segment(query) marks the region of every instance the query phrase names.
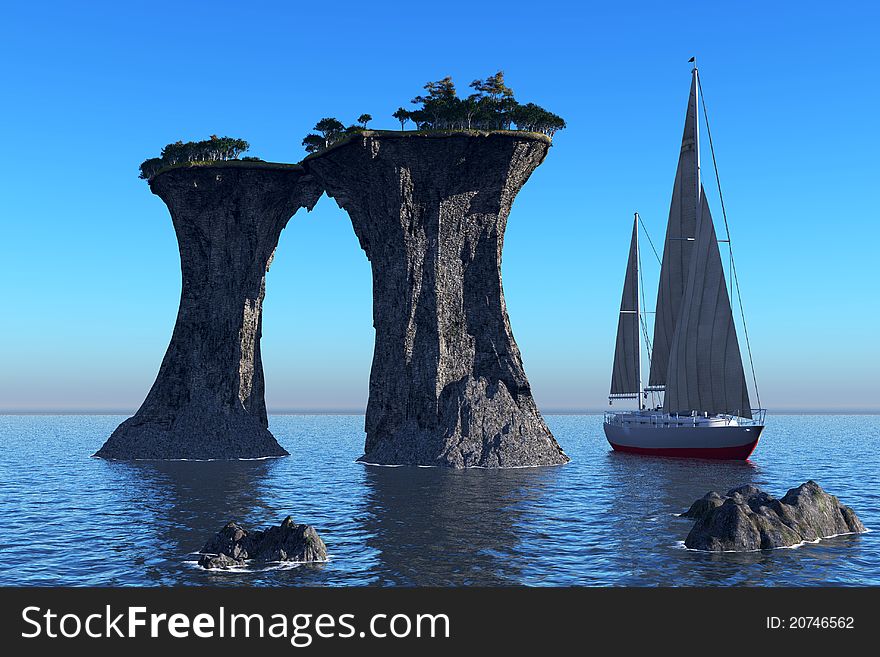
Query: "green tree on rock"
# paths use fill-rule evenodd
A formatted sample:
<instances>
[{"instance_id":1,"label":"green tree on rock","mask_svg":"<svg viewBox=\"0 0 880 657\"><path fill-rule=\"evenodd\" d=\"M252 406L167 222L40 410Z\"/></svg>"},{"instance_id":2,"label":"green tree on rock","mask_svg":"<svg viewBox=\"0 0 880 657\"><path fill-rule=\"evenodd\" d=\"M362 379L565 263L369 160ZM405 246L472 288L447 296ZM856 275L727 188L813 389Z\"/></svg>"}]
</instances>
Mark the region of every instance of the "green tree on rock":
<instances>
[{"instance_id":1,"label":"green tree on rock","mask_svg":"<svg viewBox=\"0 0 880 657\"><path fill-rule=\"evenodd\" d=\"M139 177L142 179L148 180L164 166L162 157L158 157L156 158L151 158L144 161L140 166L140 173Z\"/></svg>"},{"instance_id":2,"label":"green tree on rock","mask_svg":"<svg viewBox=\"0 0 880 657\"><path fill-rule=\"evenodd\" d=\"M474 92L463 98L459 97L453 79L449 76L424 84L424 93L413 98L411 102L415 107L410 110L400 106L392 115L400 124L401 131L405 130L410 120L418 131L445 130L518 130L542 133L552 138L555 133L567 126L561 117L533 103L520 105L515 98L513 90L507 85L503 71L499 71L487 78L474 80L469 86ZM302 141L307 151L312 153L328 147L339 140L364 131L373 119L370 114L363 114L357 118L357 124L346 127L335 118L323 118L315 127L316 134L310 134Z\"/></svg>"},{"instance_id":3,"label":"green tree on rock","mask_svg":"<svg viewBox=\"0 0 880 657\"><path fill-rule=\"evenodd\" d=\"M541 107L532 103L524 105L519 105L511 111L510 118L516 125L519 130L538 132L548 135L552 138L557 131L566 127L565 121L557 115L548 111Z\"/></svg>"},{"instance_id":4,"label":"green tree on rock","mask_svg":"<svg viewBox=\"0 0 880 657\"><path fill-rule=\"evenodd\" d=\"M436 82L428 82L423 88L428 91L427 95L416 96L411 102L422 106L420 110L426 122L434 129L449 129L454 119L459 101L452 78L448 76Z\"/></svg>"},{"instance_id":5,"label":"green tree on rock","mask_svg":"<svg viewBox=\"0 0 880 657\"><path fill-rule=\"evenodd\" d=\"M401 126L401 130L403 131L407 122L411 120L410 112L404 108L401 107L396 110L392 116L400 122Z\"/></svg>"},{"instance_id":6,"label":"green tree on rock","mask_svg":"<svg viewBox=\"0 0 880 657\"><path fill-rule=\"evenodd\" d=\"M504 71L498 71L497 73L483 80L474 80L469 86L474 89L477 93L485 96L495 101L499 101L505 99L513 99L514 93L512 89L506 86L504 79Z\"/></svg>"},{"instance_id":7,"label":"green tree on rock","mask_svg":"<svg viewBox=\"0 0 880 657\"><path fill-rule=\"evenodd\" d=\"M302 144L307 153L314 153L324 148L326 142L323 136L316 134L309 134L303 139Z\"/></svg>"},{"instance_id":8,"label":"green tree on rock","mask_svg":"<svg viewBox=\"0 0 880 657\"><path fill-rule=\"evenodd\" d=\"M140 177L146 179L150 178L163 168L171 165L187 163L204 163L236 159L250 147L248 142L241 139L212 135L206 140L191 142L178 141L167 145L162 149L160 158L150 158L142 163L140 169Z\"/></svg>"},{"instance_id":9,"label":"green tree on rock","mask_svg":"<svg viewBox=\"0 0 880 657\"><path fill-rule=\"evenodd\" d=\"M332 144L345 129L344 125L336 119L331 117L325 117L316 123L314 129L322 135L324 139L324 149Z\"/></svg>"},{"instance_id":10,"label":"green tree on rock","mask_svg":"<svg viewBox=\"0 0 880 657\"><path fill-rule=\"evenodd\" d=\"M478 105L478 109L475 114L479 127L486 129L510 129L512 123L510 116L517 105L513 90L505 84L503 71L500 71L484 80L474 80L469 86L475 90L474 98Z\"/></svg>"}]
</instances>

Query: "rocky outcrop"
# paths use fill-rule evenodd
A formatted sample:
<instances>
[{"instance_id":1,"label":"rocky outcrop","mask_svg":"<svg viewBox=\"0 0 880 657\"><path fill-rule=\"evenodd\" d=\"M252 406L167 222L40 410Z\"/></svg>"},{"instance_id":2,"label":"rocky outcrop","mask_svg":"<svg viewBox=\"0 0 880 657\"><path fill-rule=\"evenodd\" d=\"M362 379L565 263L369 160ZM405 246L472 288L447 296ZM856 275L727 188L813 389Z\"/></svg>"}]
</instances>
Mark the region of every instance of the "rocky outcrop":
<instances>
[{"instance_id":1,"label":"rocky outcrop","mask_svg":"<svg viewBox=\"0 0 880 657\"><path fill-rule=\"evenodd\" d=\"M723 551L751 551L793 546L804 542L845 534L863 532L867 530L851 508L840 503L837 498L824 492L818 484L811 480L796 488L789 490L783 498L776 499L751 484L729 491L725 497L714 491L696 501L681 517L696 518L696 523L684 541L687 548L718 552Z\"/></svg>"},{"instance_id":2,"label":"rocky outcrop","mask_svg":"<svg viewBox=\"0 0 880 657\"><path fill-rule=\"evenodd\" d=\"M280 456L288 454L269 432L260 349L261 324L266 272L282 231L292 215L301 207L312 208L323 191L298 165L232 162L200 166L171 168L150 180L150 189L168 205L178 240L181 259L182 287L180 306L171 341L152 389L137 413L116 429L95 456L112 459L226 459Z\"/></svg>"},{"instance_id":3,"label":"rocky outcrop","mask_svg":"<svg viewBox=\"0 0 880 657\"><path fill-rule=\"evenodd\" d=\"M218 568L222 569L245 564L249 561L274 562L288 561L302 563L327 561L327 553L325 544L312 526L296 524L289 515L279 526L250 532L234 522L230 522L219 531L200 551L199 565L207 569Z\"/></svg>"},{"instance_id":4,"label":"rocky outcrop","mask_svg":"<svg viewBox=\"0 0 880 657\"><path fill-rule=\"evenodd\" d=\"M688 510L680 515L680 517L698 519L702 519L707 516L725 501L727 497L722 495L715 491L711 491L702 498L695 501ZM756 487L750 485L735 489L739 491L750 490L758 491L760 490ZM735 491L733 490L728 493L728 496Z\"/></svg>"},{"instance_id":5,"label":"rocky outcrop","mask_svg":"<svg viewBox=\"0 0 880 657\"><path fill-rule=\"evenodd\" d=\"M507 217L516 194L548 153L549 139L525 133L459 133L421 134L365 133L306 160L303 165L320 180L325 189L349 215L360 243L372 265L376 338L365 426L367 437L362 461L383 464L507 467L561 464L568 461L537 409L509 323L501 281L501 256Z\"/></svg>"}]
</instances>

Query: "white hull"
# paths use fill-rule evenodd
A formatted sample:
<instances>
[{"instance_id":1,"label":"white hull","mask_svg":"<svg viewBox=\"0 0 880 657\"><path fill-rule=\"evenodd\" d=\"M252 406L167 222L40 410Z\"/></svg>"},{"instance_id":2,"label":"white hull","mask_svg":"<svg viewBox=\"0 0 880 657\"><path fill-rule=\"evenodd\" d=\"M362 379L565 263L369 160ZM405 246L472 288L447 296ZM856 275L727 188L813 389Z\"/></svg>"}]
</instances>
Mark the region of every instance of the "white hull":
<instances>
[{"instance_id":1,"label":"white hull","mask_svg":"<svg viewBox=\"0 0 880 657\"><path fill-rule=\"evenodd\" d=\"M720 459L747 459L754 449L763 430L763 424L740 425L734 421L713 418L700 422L694 422L688 417L689 424L672 422L662 425L641 421L636 417L631 421L605 421L604 428L607 440L615 450L646 455Z\"/></svg>"}]
</instances>

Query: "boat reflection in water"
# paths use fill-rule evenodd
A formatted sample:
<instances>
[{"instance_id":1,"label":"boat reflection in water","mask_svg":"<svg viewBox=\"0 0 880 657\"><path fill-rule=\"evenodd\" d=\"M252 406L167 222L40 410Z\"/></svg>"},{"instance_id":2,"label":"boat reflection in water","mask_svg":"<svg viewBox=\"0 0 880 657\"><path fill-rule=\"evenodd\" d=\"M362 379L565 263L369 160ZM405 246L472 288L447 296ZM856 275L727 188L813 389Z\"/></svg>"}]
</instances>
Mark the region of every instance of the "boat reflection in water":
<instances>
[{"instance_id":1,"label":"boat reflection in water","mask_svg":"<svg viewBox=\"0 0 880 657\"><path fill-rule=\"evenodd\" d=\"M617 530L608 534L610 553L625 556L625 564L621 563L622 572L627 572L624 582L634 585L643 585L648 582L662 582L666 585L704 580L707 585L719 581L734 583L745 574L740 567L743 558L749 564L761 559L761 552L739 555L702 553L686 550L682 542L693 525L693 520L674 516L685 511L694 500L713 489L723 494L731 489L748 484L767 487L759 466L749 461L668 458L637 456L616 451L608 451L604 464L609 476L607 482L611 489L608 496L607 516L615 519ZM646 538L653 547L646 551Z\"/></svg>"}]
</instances>

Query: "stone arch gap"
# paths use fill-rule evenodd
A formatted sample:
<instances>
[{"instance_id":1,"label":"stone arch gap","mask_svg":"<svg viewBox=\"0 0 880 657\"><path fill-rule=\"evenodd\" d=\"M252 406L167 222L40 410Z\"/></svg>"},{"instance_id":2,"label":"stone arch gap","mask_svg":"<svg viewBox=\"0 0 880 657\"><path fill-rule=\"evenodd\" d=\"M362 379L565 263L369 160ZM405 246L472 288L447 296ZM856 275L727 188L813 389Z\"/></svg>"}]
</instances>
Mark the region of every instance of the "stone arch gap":
<instances>
[{"instance_id":1,"label":"stone arch gap","mask_svg":"<svg viewBox=\"0 0 880 657\"><path fill-rule=\"evenodd\" d=\"M372 281L369 263L359 245L348 216L331 198L323 194L311 212L299 211L282 232L267 278L267 291L264 307L262 349L266 386L266 402L269 413L306 412L364 412L367 404L369 375L375 337L372 321Z\"/></svg>"}]
</instances>

